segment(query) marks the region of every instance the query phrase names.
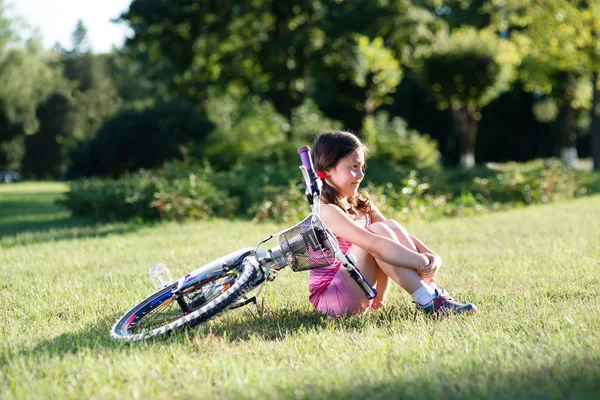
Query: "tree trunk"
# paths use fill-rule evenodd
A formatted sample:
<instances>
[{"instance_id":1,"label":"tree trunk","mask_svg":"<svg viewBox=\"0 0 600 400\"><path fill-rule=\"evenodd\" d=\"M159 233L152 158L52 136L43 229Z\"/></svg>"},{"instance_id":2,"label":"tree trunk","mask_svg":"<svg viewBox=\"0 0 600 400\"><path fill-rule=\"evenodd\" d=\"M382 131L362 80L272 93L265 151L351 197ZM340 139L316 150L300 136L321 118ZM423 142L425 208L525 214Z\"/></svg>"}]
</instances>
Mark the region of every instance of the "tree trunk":
<instances>
[{"instance_id":1,"label":"tree trunk","mask_svg":"<svg viewBox=\"0 0 600 400\"><path fill-rule=\"evenodd\" d=\"M568 101L561 108L562 119L561 146L561 159L567 166L574 167L578 165L578 157L576 147L575 117L575 110Z\"/></svg>"},{"instance_id":2,"label":"tree trunk","mask_svg":"<svg viewBox=\"0 0 600 400\"><path fill-rule=\"evenodd\" d=\"M599 72L593 72L593 86L594 90L593 95L593 102L591 112L590 137L591 145L591 154L593 161L593 168L596 170L600 170L600 92L597 87L598 76Z\"/></svg>"},{"instance_id":3,"label":"tree trunk","mask_svg":"<svg viewBox=\"0 0 600 400\"><path fill-rule=\"evenodd\" d=\"M452 108L452 112L456 128L460 141L460 165L464 167L470 168L475 165L475 148L478 125L479 121L475 117L479 110L475 109L470 110L465 108Z\"/></svg>"}]
</instances>

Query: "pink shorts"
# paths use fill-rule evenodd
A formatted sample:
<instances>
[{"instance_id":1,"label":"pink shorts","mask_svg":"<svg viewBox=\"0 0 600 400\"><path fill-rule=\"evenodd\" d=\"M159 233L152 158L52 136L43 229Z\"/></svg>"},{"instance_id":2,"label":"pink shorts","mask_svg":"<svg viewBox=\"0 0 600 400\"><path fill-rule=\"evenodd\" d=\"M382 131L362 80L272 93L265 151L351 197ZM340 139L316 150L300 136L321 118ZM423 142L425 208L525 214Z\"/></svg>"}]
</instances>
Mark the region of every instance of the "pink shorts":
<instances>
[{"instance_id":1,"label":"pink shorts","mask_svg":"<svg viewBox=\"0 0 600 400\"><path fill-rule=\"evenodd\" d=\"M343 267L341 267L334 275L332 280L320 299L316 307L317 310L323 314L335 316L358 314L365 312L370 307L363 306L352 290L349 284L346 280L343 274Z\"/></svg>"}]
</instances>

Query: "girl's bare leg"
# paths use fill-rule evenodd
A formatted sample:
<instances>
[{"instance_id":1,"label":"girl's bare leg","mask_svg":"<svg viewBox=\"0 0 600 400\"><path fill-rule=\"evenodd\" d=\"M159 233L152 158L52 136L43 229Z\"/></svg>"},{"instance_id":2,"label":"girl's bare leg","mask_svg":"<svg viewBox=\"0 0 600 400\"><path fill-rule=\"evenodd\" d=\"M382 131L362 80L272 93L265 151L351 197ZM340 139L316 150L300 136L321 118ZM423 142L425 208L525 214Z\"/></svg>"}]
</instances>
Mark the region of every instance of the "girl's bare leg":
<instances>
[{"instance_id":1,"label":"girl's bare leg","mask_svg":"<svg viewBox=\"0 0 600 400\"><path fill-rule=\"evenodd\" d=\"M357 259L357 267L368 282L376 287L379 295L372 301L366 299L362 290L344 269L343 272L344 276L353 291L364 306L370 306L374 303L376 307L387 302L387 294L389 290L389 281L390 279L397 283L411 295L425 284L426 284L414 269L393 266L375 258L365 250L353 244L348 252L354 255ZM400 241L393 230L383 222L376 222L367 227L371 232L388 238L392 240Z\"/></svg>"},{"instance_id":2,"label":"girl's bare leg","mask_svg":"<svg viewBox=\"0 0 600 400\"><path fill-rule=\"evenodd\" d=\"M386 220L381 222L389 227L393 231L397 238L400 243L414 251L418 252L417 248L406 229L395 220ZM435 280L428 278L423 278L423 282L424 281L429 284Z\"/></svg>"}]
</instances>

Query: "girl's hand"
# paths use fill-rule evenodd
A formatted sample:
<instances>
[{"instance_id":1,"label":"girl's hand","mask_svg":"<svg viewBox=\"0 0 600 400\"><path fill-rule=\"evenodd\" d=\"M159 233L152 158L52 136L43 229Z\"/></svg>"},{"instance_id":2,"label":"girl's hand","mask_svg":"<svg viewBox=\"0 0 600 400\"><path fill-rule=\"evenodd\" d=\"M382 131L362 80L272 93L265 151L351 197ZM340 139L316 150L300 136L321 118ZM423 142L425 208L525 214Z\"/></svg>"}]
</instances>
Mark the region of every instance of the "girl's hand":
<instances>
[{"instance_id":1,"label":"girl's hand","mask_svg":"<svg viewBox=\"0 0 600 400\"><path fill-rule=\"evenodd\" d=\"M421 277L426 278L433 278L440 266L442 261L440 257L432 253L422 253L427 257L429 261L428 265L426 267L422 268L417 271Z\"/></svg>"},{"instance_id":2,"label":"girl's hand","mask_svg":"<svg viewBox=\"0 0 600 400\"><path fill-rule=\"evenodd\" d=\"M442 259L437 254L429 253L425 253L425 254L428 258L430 260L430 264L433 265L436 271L442 266Z\"/></svg>"},{"instance_id":3,"label":"girl's hand","mask_svg":"<svg viewBox=\"0 0 600 400\"><path fill-rule=\"evenodd\" d=\"M423 278L432 278L436 271L434 267L434 265L431 258L425 254L423 255L426 255L429 261L427 265L423 267L419 267L416 272Z\"/></svg>"}]
</instances>

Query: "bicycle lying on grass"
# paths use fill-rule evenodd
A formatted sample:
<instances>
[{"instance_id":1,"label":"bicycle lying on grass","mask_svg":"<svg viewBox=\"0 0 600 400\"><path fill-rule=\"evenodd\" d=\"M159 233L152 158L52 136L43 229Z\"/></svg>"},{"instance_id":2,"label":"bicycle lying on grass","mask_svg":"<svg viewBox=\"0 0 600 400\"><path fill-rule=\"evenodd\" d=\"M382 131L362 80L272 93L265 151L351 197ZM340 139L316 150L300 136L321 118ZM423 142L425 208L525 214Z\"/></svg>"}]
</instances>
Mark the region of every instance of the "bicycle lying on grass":
<instances>
[{"instance_id":1,"label":"bicycle lying on grass","mask_svg":"<svg viewBox=\"0 0 600 400\"><path fill-rule=\"evenodd\" d=\"M364 291L366 298L371 299L376 296L376 292L356 268L354 256L342 254L336 238L320 217L320 201L322 182L315 174L308 145L298 149L302 163L301 169L306 188L306 195L312 212L296 225L269 237L259 243L258 247L240 249L197 269L174 282L166 266L158 264L151 268L150 275L157 291L136 305L117 320L110 333L113 338L124 340L142 340L200 324L227 310L238 308L256 302L256 295L246 295L256 289L260 292L261 285L276 278L280 270L288 266L295 272L330 266L337 260L347 269L350 275ZM277 235L278 245L266 251L258 248L270 239Z\"/></svg>"}]
</instances>

